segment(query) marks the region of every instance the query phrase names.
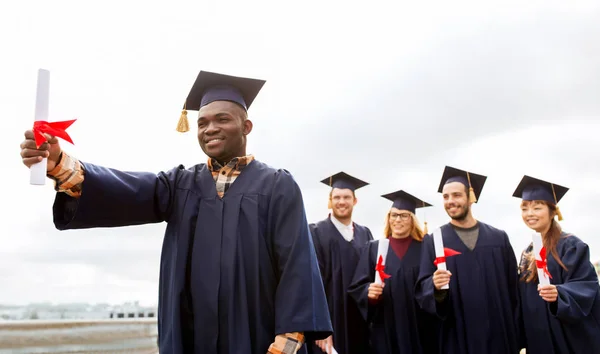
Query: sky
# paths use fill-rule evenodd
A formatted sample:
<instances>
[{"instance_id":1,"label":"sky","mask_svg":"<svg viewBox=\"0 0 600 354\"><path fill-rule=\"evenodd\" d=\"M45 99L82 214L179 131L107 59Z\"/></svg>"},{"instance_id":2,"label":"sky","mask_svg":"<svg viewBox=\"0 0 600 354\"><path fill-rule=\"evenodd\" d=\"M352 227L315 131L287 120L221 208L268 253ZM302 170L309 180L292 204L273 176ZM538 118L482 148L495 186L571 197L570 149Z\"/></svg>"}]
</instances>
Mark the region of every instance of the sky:
<instances>
[{"instance_id":1,"label":"sky","mask_svg":"<svg viewBox=\"0 0 600 354\"><path fill-rule=\"evenodd\" d=\"M379 196L402 188L434 205L416 213L431 229L448 222L437 187L446 164L488 176L479 201L473 208L475 218L507 231L516 255L531 241L531 232L520 219L519 200L511 196L524 173L571 188L559 205L565 219L560 225L589 244L592 261L600 260L600 242L594 235L594 216L600 214L599 200L600 102L600 4L596 1L464 2L304 2L294 6L280 2L32 1L22 1L4 5L0 15L0 114L3 118L0 162L5 168L0 181L4 188L0 227L0 304L24 304L32 302L120 302L137 300L144 305L156 304L160 253L165 224L57 232L52 223L53 185L49 182L44 186L29 186L29 172L18 155L24 131L32 127L38 67L50 70L50 121L78 118L68 131L75 144L61 142L63 149L83 161L125 170L158 172L182 164L188 166L207 161L197 143L194 128L184 135L175 131L183 103L200 69L268 80L248 113L255 125L248 142L248 152L268 164L291 171L301 188L310 223L326 218L328 188L318 181L342 170L371 184L357 191L354 221L369 227L376 238L381 237L384 217L391 204Z\"/></svg>"}]
</instances>

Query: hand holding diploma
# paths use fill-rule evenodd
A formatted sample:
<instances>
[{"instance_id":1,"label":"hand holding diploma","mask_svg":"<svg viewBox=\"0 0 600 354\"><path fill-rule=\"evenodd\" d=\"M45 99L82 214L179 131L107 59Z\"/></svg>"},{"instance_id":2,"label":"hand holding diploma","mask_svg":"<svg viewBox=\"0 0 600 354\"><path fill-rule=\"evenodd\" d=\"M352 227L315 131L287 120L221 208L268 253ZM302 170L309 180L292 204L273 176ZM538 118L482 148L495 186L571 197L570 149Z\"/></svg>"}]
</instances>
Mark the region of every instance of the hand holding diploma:
<instances>
[{"instance_id":1,"label":"hand holding diploma","mask_svg":"<svg viewBox=\"0 0 600 354\"><path fill-rule=\"evenodd\" d=\"M542 298L544 300L551 303L557 301L558 294L556 286L551 284L545 285L538 284L538 290L539 294Z\"/></svg>"},{"instance_id":2,"label":"hand holding diploma","mask_svg":"<svg viewBox=\"0 0 600 354\"><path fill-rule=\"evenodd\" d=\"M47 141L43 143L38 147L36 143L33 130L27 130L25 133L25 140L20 144L21 150L22 163L29 168L33 165L40 162L45 158L47 158L47 171L50 171L56 167L62 150L59 144L58 138L45 134Z\"/></svg>"},{"instance_id":3,"label":"hand holding diploma","mask_svg":"<svg viewBox=\"0 0 600 354\"><path fill-rule=\"evenodd\" d=\"M449 248L444 247L442 233L440 227L433 232L434 246L436 257L433 263L437 266L437 270L433 273L433 281L434 285L437 290L449 289L449 284L452 273L446 269L446 258L448 257L455 256L461 253Z\"/></svg>"},{"instance_id":4,"label":"hand holding diploma","mask_svg":"<svg viewBox=\"0 0 600 354\"><path fill-rule=\"evenodd\" d=\"M385 283L380 283L382 284L376 283L372 283L369 285L368 292L368 298L370 301L377 302L380 298L383 292L383 288L385 287Z\"/></svg>"},{"instance_id":5,"label":"hand holding diploma","mask_svg":"<svg viewBox=\"0 0 600 354\"><path fill-rule=\"evenodd\" d=\"M333 343L332 336L330 336L323 340L318 340L317 339L316 344L324 353L331 354L337 354L337 352L333 346Z\"/></svg>"},{"instance_id":6,"label":"hand holding diploma","mask_svg":"<svg viewBox=\"0 0 600 354\"><path fill-rule=\"evenodd\" d=\"M57 138L61 138L71 143L73 143L66 130L75 120L55 122L48 122L49 110L49 88L50 74L48 70L38 69L38 76L34 122L33 129L25 132L25 140L21 145L21 155L23 159L23 163L30 169L30 184L35 185L44 185L47 172L52 170L56 165L60 156L60 149Z\"/></svg>"},{"instance_id":7,"label":"hand holding diploma","mask_svg":"<svg viewBox=\"0 0 600 354\"><path fill-rule=\"evenodd\" d=\"M435 287L436 290L448 289L449 284L452 273L447 270L439 269L434 272L433 277L433 283Z\"/></svg>"}]
</instances>

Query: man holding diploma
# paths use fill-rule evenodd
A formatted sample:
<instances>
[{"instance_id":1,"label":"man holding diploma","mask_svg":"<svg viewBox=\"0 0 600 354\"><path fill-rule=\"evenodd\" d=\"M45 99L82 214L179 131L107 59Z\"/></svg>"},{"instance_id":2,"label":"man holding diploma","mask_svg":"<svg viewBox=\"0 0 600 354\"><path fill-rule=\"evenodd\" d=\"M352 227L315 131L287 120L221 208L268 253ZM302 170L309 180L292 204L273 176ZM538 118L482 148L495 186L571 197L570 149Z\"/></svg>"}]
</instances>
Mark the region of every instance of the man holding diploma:
<instances>
[{"instance_id":1,"label":"man holding diploma","mask_svg":"<svg viewBox=\"0 0 600 354\"><path fill-rule=\"evenodd\" d=\"M479 197L487 177L446 166L438 191L443 195L444 208L452 220L441 227L443 246L460 253L445 259L436 259L432 235L426 235L423 241L421 262L419 276L416 287L416 297L419 304L425 311L438 316L442 320L441 341L441 353L472 354L505 354L518 353L518 309L517 264L515 255L506 233L489 225L475 219L472 215L471 207ZM445 261L447 270L436 270L436 263ZM449 285L449 290L442 289L445 285Z\"/></svg>"},{"instance_id":2,"label":"man holding diploma","mask_svg":"<svg viewBox=\"0 0 600 354\"><path fill-rule=\"evenodd\" d=\"M300 189L288 171L269 166L246 153L246 140L253 127L246 113L265 81L205 72L200 72L186 100L178 131L188 131L186 109L198 110L197 131L199 144L209 161L186 168L180 165L161 173L126 172L81 161L63 151L54 137L37 149L32 131L26 131L21 153L25 165L29 167L43 157L48 157L47 174L55 180L57 193L53 207L54 224L60 230L124 226L167 222L161 257L159 293L158 328L160 354L231 354L238 353L261 354L306 353L305 342L326 338L332 331L325 295L307 222Z\"/></svg>"}]
</instances>

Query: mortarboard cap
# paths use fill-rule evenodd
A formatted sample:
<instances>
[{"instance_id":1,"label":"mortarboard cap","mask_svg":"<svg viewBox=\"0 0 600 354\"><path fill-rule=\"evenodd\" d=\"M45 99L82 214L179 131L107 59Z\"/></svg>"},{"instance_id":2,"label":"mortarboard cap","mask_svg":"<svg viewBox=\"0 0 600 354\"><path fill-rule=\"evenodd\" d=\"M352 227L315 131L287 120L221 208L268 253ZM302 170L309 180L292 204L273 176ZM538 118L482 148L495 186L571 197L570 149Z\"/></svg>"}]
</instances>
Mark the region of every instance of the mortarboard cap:
<instances>
[{"instance_id":1,"label":"mortarboard cap","mask_svg":"<svg viewBox=\"0 0 600 354\"><path fill-rule=\"evenodd\" d=\"M428 207L432 205L419 199L408 193L402 190L400 190L395 192L383 195L381 196L393 202L392 207L402 210L408 210L414 214L417 208Z\"/></svg>"},{"instance_id":2,"label":"mortarboard cap","mask_svg":"<svg viewBox=\"0 0 600 354\"><path fill-rule=\"evenodd\" d=\"M438 193L442 193L444 185L449 183L456 182L462 183L464 185L469 189L470 198L473 202L477 203L481 193L487 177L485 176L462 170L448 166L446 166L438 189Z\"/></svg>"},{"instance_id":3,"label":"mortarboard cap","mask_svg":"<svg viewBox=\"0 0 600 354\"><path fill-rule=\"evenodd\" d=\"M368 183L349 175L344 172L340 172L336 174L326 178L320 182L323 183L333 188L345 189L349 189L353 191L357 189L361 188L369 184Z\"/></svg>"},{"instance_id":4,"label":"mortarboard cap","mask_svg":"<svg viewBox=\"0 0 600 354\"><path fill-rule=\"evenodd\" d=\"M513 194L513 197L521 198L523 200L529 201L540 200L545 201L556 206L557 210L558 219L561 220L563 219L557 204L567 192L569 188L558 185L545 181L525 175L520 182Z\"/></svg>"},{"instance_id":5,"label":"mortarboard cap","mask_svg":"<svg viewBox=\"0 0 600 354\"><path fill-rule=\"evenodd\" d=\"M266 81L262 80L233 76L205 71L201 71L198 75L184 103L183 110L177 127L177 131L182 132L186 132L190 129L187 119L187 110L199 110L204 106L215 101L227 101L234 102L240 105L246 112L262 88Z\"/></svg>"}]
</instances>

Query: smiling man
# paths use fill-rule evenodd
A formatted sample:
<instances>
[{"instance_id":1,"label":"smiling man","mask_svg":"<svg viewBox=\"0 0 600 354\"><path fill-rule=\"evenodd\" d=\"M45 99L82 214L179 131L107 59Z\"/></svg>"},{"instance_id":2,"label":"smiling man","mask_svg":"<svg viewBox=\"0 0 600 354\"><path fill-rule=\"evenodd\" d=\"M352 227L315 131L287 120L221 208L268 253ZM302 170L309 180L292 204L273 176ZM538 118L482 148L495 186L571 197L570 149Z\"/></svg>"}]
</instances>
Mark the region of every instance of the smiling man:
<instances>
[{"instance_id":1,"label":"smiling man","mask_svg":"<svg viewBox=\"0 0 600 354\"><path fill-rule=\"evenodd\" d=\"M518 276L516 259L513 249L505 232L475 219L472 214L471 206L477 202L487 177L450 167L446 167L438 191L442 193L444 207L451 221L441 227L442 236L444 247L452 249L461 253L446 259L447 271L437 270L434 264L436 258L432 236L427 234L423 241L420 270L416 288L416 298L422 308L442 319L441 349L443 353L458 354L473 354L477 353L498 354L519 353L518 334ZM449 283L449 289L441 289Z\"/></svg>"},{"instance_id":2,"label":"smiling man","mask_svg":"<svg viewBox=\"0 0 600 354\"><path fill-rule=\"evenodd\" d=\"M368 353L368 328L355 302L347 293L360 257L360 252L373 238L369 229L352 221L353 208L359 202L355 194L356 190L369 184L342 172L325 179L321 182L331 187L329 198L329 207L332 211L326 219L310 225L311 232L313 237L333 325L334 335L324 340L318 341L312 345L312 353L329 353L328 348L332 346L340 353L351 354Z\"/></svg>"},{"instance_id":3,"label":"smiling man","mask_svg":"<svg viewBox=\"0 0 600 354\"><path fill-rule=\"evenodd\" d=\"M198 110L198 138L200 146L209 158L207 162L187 168L180 165L164 173L125 172L80 161L61 150L56 137L36 149L32 131L27 131L21 149L22 162L28 167L48 156L48 176L55 181L57 193L53 208L55 225L60 230L123 226L167 222L160 265L158 332L160 353L232 354L237 353L262 354L288 354L307 351L303 343L328 337L332 331L324 290L299 188L288 171L271 167L246 153L246 140L253 127L246 112L265 82L201 71L186 100L186 109ZM184 108L178 131L187 131L187 112Z\"/></svg>"}]
</instances>

